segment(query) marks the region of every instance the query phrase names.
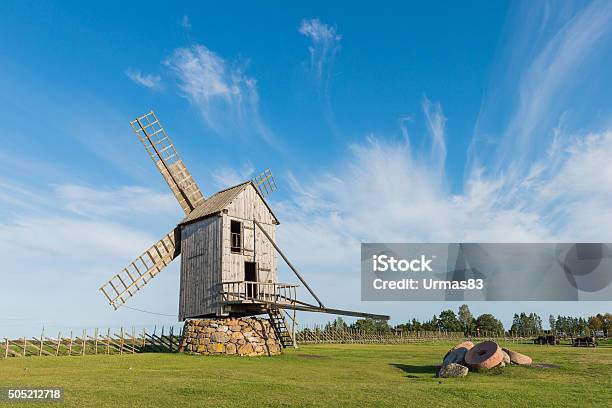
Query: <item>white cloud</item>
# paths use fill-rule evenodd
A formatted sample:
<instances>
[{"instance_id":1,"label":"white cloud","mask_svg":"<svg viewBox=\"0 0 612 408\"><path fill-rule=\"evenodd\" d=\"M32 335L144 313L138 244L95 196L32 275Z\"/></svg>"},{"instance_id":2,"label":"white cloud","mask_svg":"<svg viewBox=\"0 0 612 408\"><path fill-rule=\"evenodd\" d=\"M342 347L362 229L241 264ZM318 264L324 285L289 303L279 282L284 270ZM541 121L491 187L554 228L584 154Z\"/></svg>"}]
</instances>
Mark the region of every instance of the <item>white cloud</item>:
<instances>
[{"instance_id":1,"label":"white cloud","mask_svg":"<svg viewBox=\"0 0 612 408\"><path fill-rule=\"evenodd\" d=\"M444 171L444 167L446 156L445 128L446 120L447 120L443 113L442 108L439 102L432 103L427 97L424 97L423 102L423 108L426 118L426 122L432 142L431 145L431 153L432 161L438 168L438 172L441 176Z\"/></svg>"},{"instance_id":2,"label":"white cloud","mask_svg":"<svg viewBox=\"0 0 612 408\"><path fill-rule=\"evenodd\" d=\"M59 185L47 190L37 190L14 183L10 190L18 199L6 202L3 210L12 215L0 217L0 256L3 260L0 308L10 310L13 304L21 303L18 322L2 322L3 336L15 336L31 335L43 327L66 330L80 327L127 326L147 324L160 319L126 309L113 313L98 290L99 286L172 229L181 217L181 212L170 193L163 194L140 187L121 187L98 189L75 185ZM171 265L131 301L131 306L170 314L177 309L178 277L176 273L177 265Z\"/></svg>"},{"instance_id":3,"label":"white cloud","mask_svg":"<svg viewBox=\"0 0 612 408\"><path fill-rule=\"evenodd\" d=\"M492 72L490 85L485 93L476 126L472 151L475 166L487 161L491 171L497 171L509 165L510 161L520 161L523 168L527 167L528 163L542 154L554 135L551 129L565 116L575 118L576 128L587 128L593 125L598 115L591 110L582 111L587 104L576 104L576 100L587 101L593 104L601 101L587 84L607 80L609 75L600 59L609 52L606 48L612 33L612 3L608 1L595 1L588 3L568 3L561 7L554 7L550 3L542 2L535 6L525 3L517 3L509 23L505 41L498 52L496 67ZM511 112L506 118L501 112Z\"/></svg>"},{"instance_id":4,"label":"white cloud","mask_svg":"<svg viewBox=\"0 0 612 408\"><path fill-rule=\"evenodd\" d=\"M326 68L326 64L333 62L335 55L339 49L340 45L341 37L336 31L336 29L326 24L315 18L316 19L303 19L298 29L299 32L311 40L311 44L308 48L311 56L311 68L318 78L322 77Z\"/></svg>"},{"instance_id":5,"label":"white cloud","mask_svg":"<svg viewBox=\"0 0 612 408\"><path fill-rule=\"evenodd\" d=\"M203 45L197 44L191 47L176 49L164 62L178 78L178 84L184 96L198 108L208 126L218 133L233 137L245 135L256 134L271 143L273 139L272 133L265 125L259 113L259 99L256 80L244 74L244 65L230 63Z\"/></svg>"},{"instance_id":6,"label":"white cloud","mask_svg":"<svg viewBox=\"0 0 612 408\"><path fill-rule=\"evenodd\" d=\"M89 217L99 217L140 214L149 214L154 211L157 215L164 214L176 214L178 207L176 199L170 193L162 193L138 186L123 186L112 188L95 188L79 185L72 185L58 185L54 187L58 202L63 204L63 209L79 215Z\"/></svg>"},{"instance_id":7,"label":"white cloud","mask_svg":"<svg viewBox=\"0 0 612 408\"><path fill-rule=\"evenodd\" d=\"M335 167L321 172L299 183L290 175L289 181L294 198L278 204L275 209L282 223L278 231L279 241L284 250L325 298L336 299L343 307L364 308L359 303L359 250L361 242L609 242L612 238L612 219L609 215L612 207L612 183L606 183L612 176L612 162L608 159L612 154L612 131L598 134L580 135L565 138L561 148L550 150L550 154L531 166L525 178L512 170L493 178L485 176L482 171L476 171L468 178L462 195L448 192L445 179L438 177L436 166L430 166L428 156L412 149L407 141L387 141L373 137L350 147L350 156ZM337 298L335 287L347 288L347 298ZM283 279L292 279L285 274Z\"/></svg>"},{"instance_id":8,"label":"white cloud","mask_svg":"<svg viewBox=\"0 0 612 408\"><path fill-rule=\"evenodd\" d=\"M181 19L181 26L186 29L188 30L192 28L192 25L188 16L186 15L184 15Z\"/></svg>"},{"instance_id":9,"label":"white cloud","mask_svg":"<svg viewBox=\"0 0 612 408\"><path fill-rule=\"evenodd\" d=\"M144 74L139 70L134 70L129 67L125 74L134 82L140 85L153 90L158 90L162 89L161 77L158 75L148 74Z\"/></svg>"},{"instance_id":10,"label":"white cloud","mask_svg":"<svg viewBox=\"0 0 612 408\"><path fill-rule=\"evenodd\" d=\"M218 188L222 189L239 184L245 181L252 179L255 170L251 162L248 161L244 163L240 169L229 166L223 166L217 169L212 172L212 177L215 184Z\"/></svg>"}]
</instances>

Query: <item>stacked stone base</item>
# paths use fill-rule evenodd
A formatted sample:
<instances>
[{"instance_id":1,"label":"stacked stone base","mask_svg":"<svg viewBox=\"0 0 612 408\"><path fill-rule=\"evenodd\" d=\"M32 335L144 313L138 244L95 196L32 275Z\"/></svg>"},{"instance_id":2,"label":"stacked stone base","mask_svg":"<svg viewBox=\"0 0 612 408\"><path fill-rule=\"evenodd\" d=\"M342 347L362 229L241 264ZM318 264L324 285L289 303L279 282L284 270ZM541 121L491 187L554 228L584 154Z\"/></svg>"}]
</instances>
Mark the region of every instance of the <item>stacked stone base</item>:
<instances>
[{"instance_id":1,"label":"stacked stone base","mask_svg":"<svg viewBox=\"0 0 612 408\"><path fill-rule=\"evenodd\" d=\"M282 347L268 319L247 317L245 318L205 319L194 319L186 320L181 341L180 351L193 354L212 355L266 356L281 354Z\"/></svg>"}]
</instances>

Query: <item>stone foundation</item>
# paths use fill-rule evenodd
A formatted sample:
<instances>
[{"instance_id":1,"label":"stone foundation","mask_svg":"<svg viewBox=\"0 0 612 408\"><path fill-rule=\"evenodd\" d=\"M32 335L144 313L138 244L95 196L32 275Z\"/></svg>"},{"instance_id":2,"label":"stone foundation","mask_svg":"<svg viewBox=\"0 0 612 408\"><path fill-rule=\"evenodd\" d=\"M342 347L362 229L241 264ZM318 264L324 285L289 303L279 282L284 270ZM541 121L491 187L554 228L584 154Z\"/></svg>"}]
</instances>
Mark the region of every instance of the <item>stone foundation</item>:
<instances>
[{"instance_id":1,"label":"stone foundation","mask_svg":"<svg viewBox=\"0 0 612 408\"><path fill-rule=\"evenodd\" d=\"M282 347L268 319L252 317L244 318L206 319L190 319L185 322L180 348L181 352L206 355L212 354L219 355L230 355L251 356L276 355L281 353Z\"/></svg>"}]
</instances>

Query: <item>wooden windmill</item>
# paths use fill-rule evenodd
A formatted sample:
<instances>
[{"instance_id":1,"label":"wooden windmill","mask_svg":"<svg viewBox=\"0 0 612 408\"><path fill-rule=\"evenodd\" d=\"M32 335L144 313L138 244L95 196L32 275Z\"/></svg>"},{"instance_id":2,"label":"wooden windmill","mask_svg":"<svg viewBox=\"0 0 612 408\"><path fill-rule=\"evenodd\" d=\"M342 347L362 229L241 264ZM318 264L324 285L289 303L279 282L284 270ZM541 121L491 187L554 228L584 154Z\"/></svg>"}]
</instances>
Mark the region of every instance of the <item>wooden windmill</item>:
<instances>
[{"instance_id":1,"label":"wooden windmill","mask_svg":"<svg viewBox=\"0 0 612 408\"><path fill-rule=\"evenodd\" d=\"M276 190L274 178L269 169L256 178L218 192L206 199L191 176L155 114L152 111L130 122L132 127L170 188L186 215L175 228L99 288L115 311L145 286L181 253L179 312L179 320L202 317L257 315L267 313L277 332L285 335L285 344L293 341L292 333L287 337L287 325L282 311L292 310L294 319L296 310L337 314L388 320L387 316L327 308L275 243L277 219L264 197ZM316 301L316 305L297 300L297 284L277 282L277 252Z\"/></svg>"}]
</instances>

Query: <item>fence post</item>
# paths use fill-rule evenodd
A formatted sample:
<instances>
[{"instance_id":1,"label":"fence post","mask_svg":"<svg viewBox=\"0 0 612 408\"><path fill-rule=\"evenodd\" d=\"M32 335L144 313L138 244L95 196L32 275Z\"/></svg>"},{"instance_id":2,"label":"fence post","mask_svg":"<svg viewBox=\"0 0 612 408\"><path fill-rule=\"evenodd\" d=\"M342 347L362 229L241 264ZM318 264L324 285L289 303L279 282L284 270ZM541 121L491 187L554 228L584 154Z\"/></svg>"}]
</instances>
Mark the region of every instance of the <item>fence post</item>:
<instances>
[{"instance_id":1,"label":"fence post","mask_svg":"<svg viewBox=\"0 0 612 408\"><path fill-rule=\"evenodd\" d=\"M70 337L69 350L69 356L72 356L73 339L73 332L71 329L70 333Z\"/></svg>"},{"instance_id":2,"label":"fence post","mask_svg":"<svg viewBox=\"0 0 612 408\"><path fill-rule=\"evenodd\" d=\"M5 338L6 345L5 354L5 358L8 358L9 342L8 338Z\"/></svg>"},{"instance_id":3,"label":"fence post","mask_svg":"<svg viewBox=\"0 0 612 408\"><path fill-rule=\"evenodd\" d=\"M106 354L109 355L110 355L110 328L108 328L107 331L107 335Z\"/></svg>"},{"instance_id":4,"label":"fence post","mask_svg":"<svg viewBox=\"0 0 612 408\"><path fill-rule=\"evenodd\" d=\"M123 327L121 327L120 332L120 355L124 354L123 353L124 338Z\"/></svg>"},{"instance_id":5,"label":"fence post","mask_svg":"<svg viewBox=\"0 0 612 408\"><path fill-rule=\"evenodd\" d=\"M56 348L56 356L59 356L59 353L61 341L61 331L59 331L58 334L58 336Z\"/></svg>"},{"instance_id":6,"label":"fence post","mask_svg":"<svg viewBox=\"0 0 612 408\"><path fill-rule=\"evenodd\" d=\"M85 355L86 339L86 329L83 330L82 339L82 348L81 355L83 356Z\"/></svg>"},{"instance_id":7,"label":"fence post","mask_svg":"<svg viewBox=\"0 0 612 408\"><path fill-rule=\"evenodd\" d=\"M23 338L23 346L24 350L23 353L23 357L25 357L26 356L27 346L26 338L24 336Z\"/></svg>"},{"instance_id":8,"label":"fence post","mask_svg":"<svg viewBox=\"0 0 612 408\"><path fill-rule=\"evenodd\" d=\"M98 342L98 328L95 328L94 335L94 354L96 354L97 356Z\"/></svg>"},{"instance_id":9,"label":"fence post","mask_svg":"<svg viewBox=\"0 0 612 408\"><path fill-rule=\"evenodd\" d=\"M42 356L42 352L44 343L43 344L44 334L44 326L41 332L40 344L39 355L40 356Z\"/></svg>"}]
</instances>

